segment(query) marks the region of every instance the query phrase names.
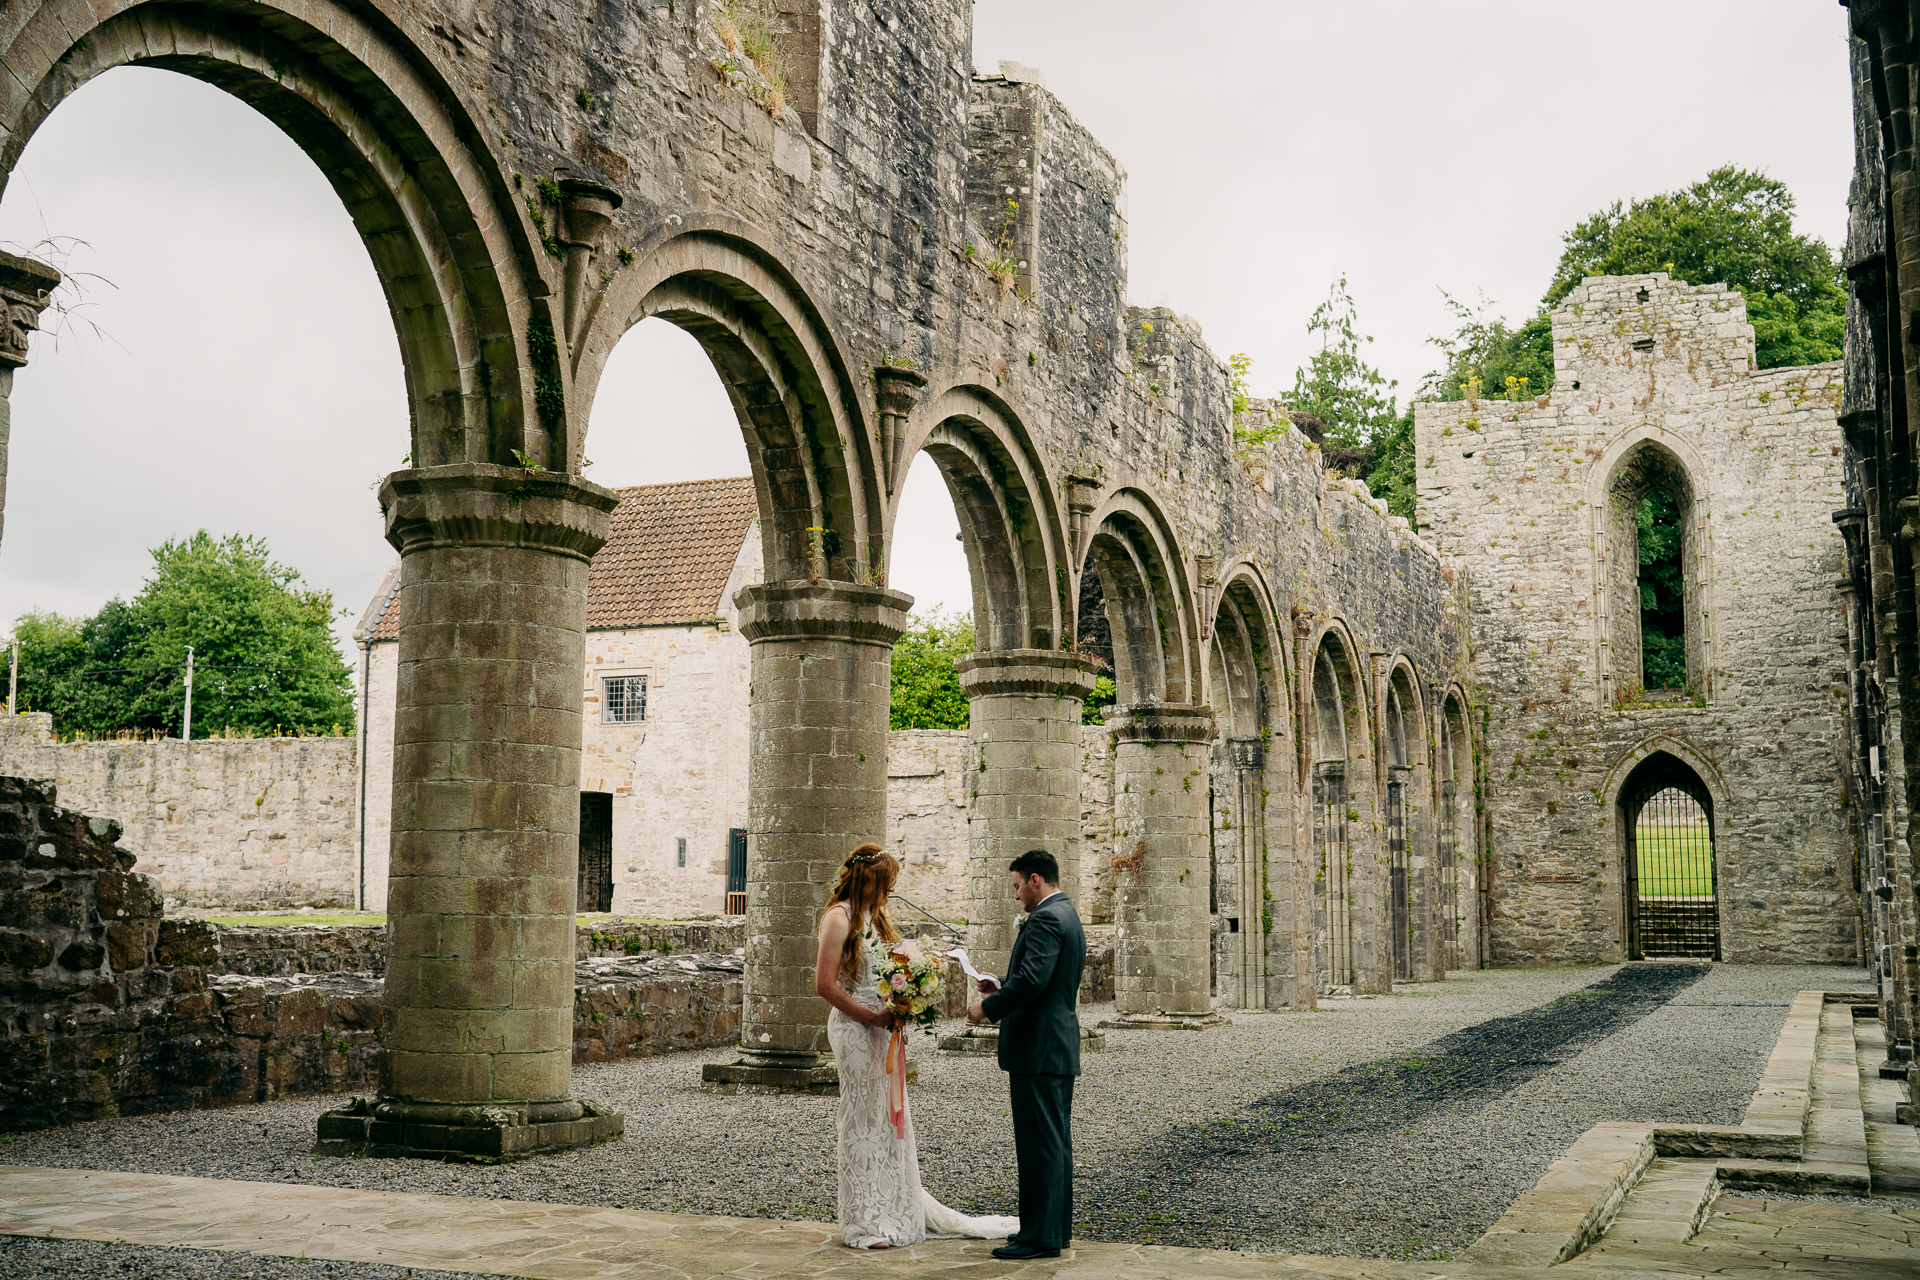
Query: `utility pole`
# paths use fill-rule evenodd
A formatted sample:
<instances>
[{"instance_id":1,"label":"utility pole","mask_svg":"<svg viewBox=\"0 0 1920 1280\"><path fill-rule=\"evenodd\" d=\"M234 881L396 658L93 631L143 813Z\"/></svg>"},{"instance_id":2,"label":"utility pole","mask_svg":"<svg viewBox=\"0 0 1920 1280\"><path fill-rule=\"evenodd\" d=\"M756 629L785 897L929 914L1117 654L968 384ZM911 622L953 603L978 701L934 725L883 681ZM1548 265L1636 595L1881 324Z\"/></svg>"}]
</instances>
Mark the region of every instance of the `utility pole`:
<instances>
[{"instance_id":1,"label":"utility pole","mask_svg":"<svg viewBox=\"0 0 1920 1280\"><path fill-rule=\"evenodd\" d=\"M194 665L194 648L190 645L186 647L187 659L185 682L185 705L183 719L183 740L191 740L192 704Z\"/></svg>"}]
</instances>

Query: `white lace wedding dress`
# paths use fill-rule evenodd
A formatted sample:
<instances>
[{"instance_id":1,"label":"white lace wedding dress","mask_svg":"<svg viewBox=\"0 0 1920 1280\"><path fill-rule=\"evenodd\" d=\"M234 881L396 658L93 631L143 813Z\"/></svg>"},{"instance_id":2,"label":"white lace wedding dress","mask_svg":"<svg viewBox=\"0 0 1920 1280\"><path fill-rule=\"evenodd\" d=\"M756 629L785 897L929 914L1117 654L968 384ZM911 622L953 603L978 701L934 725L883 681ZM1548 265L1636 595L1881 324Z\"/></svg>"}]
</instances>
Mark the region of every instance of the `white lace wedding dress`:
<instances>
[{"instance_id":1,"label":"white lace wedding dress","mask_svg":"<svg viewBox=\"0 0 1920 1280\"><path fill-rule=\"evenodd\" d=\"M1010 1236L1019 1229L1018 1217L971 1217L942 1205L922 1189L908 1092L906 1138L897 1138L889 1117L885 1063L890 1031L860 1024L834 1008L828 1016L828 1035L839 1073L838 1140L838 1220L845 1245L865 1249L882 1242L895 1246L911 1245L933 1236L989 1238ZM855 983L842 973L839 984L857 1001L875 1010L882 1006L875 989L874 958L862 940Z\"/></svg>"}]
</instances>

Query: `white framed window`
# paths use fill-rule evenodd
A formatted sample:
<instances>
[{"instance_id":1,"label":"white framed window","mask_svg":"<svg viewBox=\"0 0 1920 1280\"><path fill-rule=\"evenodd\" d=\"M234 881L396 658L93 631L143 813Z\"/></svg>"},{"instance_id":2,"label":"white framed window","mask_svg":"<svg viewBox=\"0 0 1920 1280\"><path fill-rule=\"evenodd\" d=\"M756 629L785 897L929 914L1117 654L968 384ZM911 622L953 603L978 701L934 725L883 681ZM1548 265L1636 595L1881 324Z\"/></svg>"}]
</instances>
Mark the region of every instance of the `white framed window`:
<instances>
[{"instance_id":1,"label":"white framed window","mask_svg":"<svg viewBox=\"0 0 1920 1280\"><path fill-rule=\"evenodd\" d=\"M603 721L607 723L637 723L646 720L648 677L643 675L605 677L602 682Z\"/></svg>"},{"instance_id":2,"label":"white framed window","mask_svg":"<svg viewBox=\"0 0 1920 1280\"><path fill-rule=\"evenodd\" d=\"M676 867L685 868L687 864L687 851L688 839L680 836L676 841Z\"/></svg>"}]
</instances>

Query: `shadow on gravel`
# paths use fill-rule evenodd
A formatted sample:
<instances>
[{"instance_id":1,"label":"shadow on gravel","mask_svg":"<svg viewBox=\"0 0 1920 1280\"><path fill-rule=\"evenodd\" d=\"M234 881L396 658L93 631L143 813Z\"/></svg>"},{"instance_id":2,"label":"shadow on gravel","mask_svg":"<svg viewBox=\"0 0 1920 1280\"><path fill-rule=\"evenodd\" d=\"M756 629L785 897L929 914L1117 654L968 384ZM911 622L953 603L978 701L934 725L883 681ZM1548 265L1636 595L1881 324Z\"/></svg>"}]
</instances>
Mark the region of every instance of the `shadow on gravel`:
<instances>
[{"instance_id":1,"label":"shadow on gravel","mask_svg":"<svg viewBox=\"0 0 1920 1280\"><path fill-rule=\"evenodd\" d=\"M1420 1152L1400 1132L1442 1111L1467 1118L1545 1071L1643 1018L1707 975L1705 964L1636 965L1533 1010L1476 1024L1388 1060L1364 1064L1260 1098L1232 1115L1148 1138L1122 1168L1089 1170L1075 1182L1077 1237L1218 1248L1277 1249L1350 1252L1367 1237L1386 1245L1436 1239L1434 1216L1446 1214L1446 1186L1435 1186ZM1505 1154L1493 1148L1483 1153L1495 1163ZM1442 1235L1459 1238L1460 1221ZM1491 1223L1471 1227L1473 1239Z\"/></svg>"}]
</instances>

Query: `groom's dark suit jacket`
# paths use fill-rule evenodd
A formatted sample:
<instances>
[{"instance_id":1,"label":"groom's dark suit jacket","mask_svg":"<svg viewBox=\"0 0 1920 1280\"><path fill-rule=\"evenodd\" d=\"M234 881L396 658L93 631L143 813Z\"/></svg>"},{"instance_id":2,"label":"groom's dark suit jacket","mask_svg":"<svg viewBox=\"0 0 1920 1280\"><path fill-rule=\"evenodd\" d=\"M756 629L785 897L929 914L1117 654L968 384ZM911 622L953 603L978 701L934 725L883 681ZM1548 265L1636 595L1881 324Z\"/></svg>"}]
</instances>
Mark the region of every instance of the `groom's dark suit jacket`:
<instances>
[{"instance_id":1,"label":"groom's dark suit jacket","mask_svg":"<svg viewBox=\"0 0 1920 1280\"><path fill-rule=\"evenodd\" d=\"M1065 894L1056 894L1036 908L1016 936L1004 985L981 1001L986 1016L999 1024L998 1061L1003 1070L1015 1074L1080 1075L1080 1027L1076 1009L1087 949L1080 919Z\"/></svg>"}]
</instances>

